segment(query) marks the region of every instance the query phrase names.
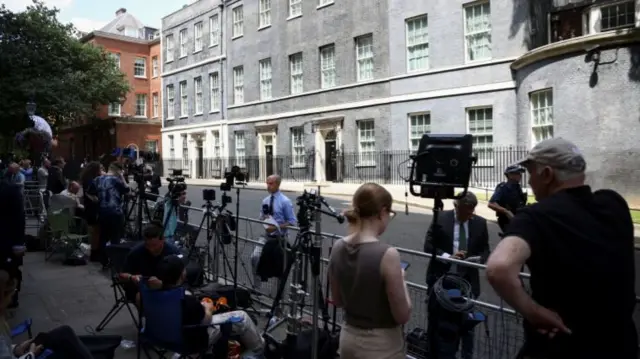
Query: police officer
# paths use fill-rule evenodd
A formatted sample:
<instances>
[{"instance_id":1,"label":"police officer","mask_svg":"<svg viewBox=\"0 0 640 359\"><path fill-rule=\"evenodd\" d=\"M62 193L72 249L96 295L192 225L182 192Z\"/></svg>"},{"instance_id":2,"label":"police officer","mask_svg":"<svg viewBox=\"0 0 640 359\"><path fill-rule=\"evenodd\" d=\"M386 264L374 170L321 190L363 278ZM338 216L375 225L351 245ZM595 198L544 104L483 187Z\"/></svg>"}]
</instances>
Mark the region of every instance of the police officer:
<instances>
[{"instance_id":1,"label":"police officer","mask_svg":"<svg viewBox=\"0 0 640 359\"><path fill-rule=\"evenodd\" d=\"M527 200L527 196L523 191L520 183L524 169L515 165L513 165L506 168L504 172L507 182L501 182L496 188L489 202L488 207L497 213L498 224L502 231L504 232L511 219L519 208L525 207Z\"/></svg>"}]
</instances>

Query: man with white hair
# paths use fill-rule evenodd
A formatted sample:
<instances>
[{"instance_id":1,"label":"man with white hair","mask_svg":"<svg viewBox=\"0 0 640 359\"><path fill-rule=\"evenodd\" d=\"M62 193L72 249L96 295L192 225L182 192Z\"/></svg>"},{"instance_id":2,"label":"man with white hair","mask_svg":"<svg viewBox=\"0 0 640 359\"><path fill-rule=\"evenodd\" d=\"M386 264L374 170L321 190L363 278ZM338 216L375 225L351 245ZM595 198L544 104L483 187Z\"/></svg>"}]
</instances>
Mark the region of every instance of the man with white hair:
<instances>
[{"instance_id":1,"label":"man with white hair","mask_svg":"<svg viewBox=\"0 0 640 359\"><path fill-rule=\"evenodd\" d=\"M502 298L524 317L525 342L518 358L542 359L571 358L591 359L602 358L630 359L637 357L638 343L633 317L635 301L634 230L627 202L613 190L592 191L585 183L586 162L576 145L562 138L553 138L538 143L520 163L529 172L529 183L538 202L519 211L512 220L503 239L494 250L487 263L487 276L498 295ZM517 275L525 262L531 273L531 297L526 293Z\"/></svg>"}]
</instances>

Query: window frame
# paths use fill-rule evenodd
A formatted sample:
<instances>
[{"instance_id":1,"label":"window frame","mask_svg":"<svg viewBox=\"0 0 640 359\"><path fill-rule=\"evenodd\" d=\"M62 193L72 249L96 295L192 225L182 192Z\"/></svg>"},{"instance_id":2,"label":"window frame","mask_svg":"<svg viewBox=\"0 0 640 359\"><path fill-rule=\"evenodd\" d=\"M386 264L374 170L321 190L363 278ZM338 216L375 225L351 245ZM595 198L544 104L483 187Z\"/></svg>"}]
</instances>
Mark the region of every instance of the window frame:
<instances>
[{"instance_id":1,"label":"window frame","mask_svg":"<svg viewBox=\"0 0 640 359\"><path fill-rule=\"evenodd\" d=\"M175 88L173 84L171 84L166 86L167 96L167 120L174 120L175 118Z\"/></svg>"},{"instance_id":2,"label":"window frame","mask_svg":"<svg viewBox=\"0 0 640 359\"><path fill-rule=\"evenodd\" d=\"M319 49L320 61L320 84L321 89L327 89L332 88L337 86L336 79L336 60L335 55L336 53L335 48L335 44L327 44ZM331 66L325 68L325 60L324 53L330 50L331 52ZM331 77L332 83L327 85L327 76L325 75L331 72Z\"/></svg>"},{"instance_id":3,"label":"window frame","mask_svg":"<svg viewBox=\"0 0 640 359\"><path fill-rule=\"evenodd\" d=\"M203 23L204 22L200 21L194 24L194 53L200 52L204 49L203 32L204 28Z\"/></svg>"},{"instance_id":4,"label":"window frame","mask_svg":"<svg viewBox=\"0 0 640 359\"><path fill-rule=\"evenodd\" d=\"M302 168L306 167L306 153L305 138L304 127L300 126L300 127L290 127L291 139L291 149L292 157L291 168ZM296 137L299 137L299 144L296 138ZM296 152L301 150L301 154Z\"/></svg>"},{"instance_id":5,"label":"window frame","mask_svg":"<svg viewBox=\"0 0 640 359\"><path fill-rule=\"evenodd\" d=\"M146 58L144 57L135 57L134 62L134 77L137 78L147 78L146 69ZM140 75L135 73L140 69L140 63L137 61L142 61L141 66L142 70L142 74Z\"/></svg>"},{"instance_id":6,"label":"window frame","mask_svg":"<svg viewBox=\"0 0 640 359\"><path fill-rule=\"evenodd\" d=\"M235 131L234 134L234 152L236 160L236 165L242 168L246 168L246 136L244 131ZM240 141L242 143L242 147L238 146ZM242 152L241 156L239 153L239 148Z\"/></svg>"},{"instance_id":7,"label":"window frame","mask_svg":"<svg viewBox=\"0 0 640 359\"><path fill-rule=\"evenodd\" d=\"M159 61L158 56L153 56L152 59L152 76L153 78L157 78L159 75Z\"/></svg>"},{"instance_id":8,"label":"window frame","mask_svg":"<svg viewBox=\"0 0 640 359\"><path fill-rule=\"evenodd\" d=\"M495 147L493 125L493 105L486 105L484 106L477 106L465 108L466 124L467 133L473 136L473 146L474 153L479 157L476 166L489 167L494 167L494 154L493 150ZM485 127L483 132L472 132L471 127L471 115L477 111L485 111L485 116L484 120L486 123L486 111L491 110L491 116L492 128L491 132L487 132ZM490 137L491 141L490 146L485 145L481 145L476 141L481 137ZM479 152L475 150L482 148L486 149ZM473 120L477 120L477 118Z\"/></svg>"},{"instance_id":9,"label":"window frame","mask_svg":"<svg viewBox=\"0 0 640 359\"><path fill-rule=\"evenodd\" d=\"M272 3L271 5L271 0L259 0L259 29L265 28L271 26L272 24L271 13Z\"/></svg>"},{"instance_id":10,"label":"window frame","mask_svg":"<svg viewBox=\"0 0 640 359\"><path fill-rule=\"evenodd\" d=\"M304 57L302 52L298 52L289 56L290 88L290 94L293 95L304 93ZM299 80L299 82L296 81Z\"/></svg>"},{"instance_id":11,"label":"window frame","mask_svg":"<svg viewBox=\"0 0 640 359\"><path fill-rule=\"evenodd\" d=\"M375 77L375 64L374 62L375 54L373 50L373 34L364 34L366 35L359 36L355 38L355 47L356 69L356 82L364 82L373 80ZM365 68L370 61L371 69L369 74L368 70L366 73L371 75L367 77L362 77L363 65ZM364 48L370 48L370 54L365 55L361 55L360 52L361 47ZM364 41L368 42L370 43L361 43Z\"/></svg>"},{"instance_id":12,"label":"window frame","mask_svg":"<svg viewBox=\"0 0 640 359\"><path fill-rule=\"evenodd\" d=\"M303 1L301 0L289 0L288 3L288 19L291 19L299 17L303 15L303 7L302 9Z\"/></svg>"},{"instance_id":13,"label":"window frame","mask_svg":"<svg viewBox=\"0 0 640 359\"><path fill-rule=\"evenodd\" d=\"M174 36L175 35L171 34L165 37L165 41L166 45L165 50L166 63L170 63L170 62L174 61L175 54L174 41Z\"/></svg>"},{"instance_id":14,"label":"window frame","mask_svg":"<svg viewBox=\"0 0 640 359\"><path fill-rule=\"evenodd\" d=\"M244 103L244 66L237 66L233 68L233 79L232 77L233 83L233 105L239 105Z\"/></svg>"},{"instance_id":15,"label":"window frame","mask_svg":"<svg viewBox=\"0 0 640 359\"><path fill-rule=\"evenodd\" d=\"M188 42L187 29L181 29L179 33L179 59L187 57L188 53L188 49L187 48Z\"/></svg>"},{"instance_id":16,"label":"window frame","mask_svg":"<svg viewBox=\"0 0 640 359\"><path fill-rule=\"evenodd\" d=\"M202 115L204 112L204 105L203 88L203 84L202 77L195 77L194 80L194 102L195 100L194 109L194 115Z\"/></svg>"},{"instance_id":17,"label":"window frame","mask_svg":"<svg viewBox=\"0 0 640 359\"><path fill-rule=\"evenodd\" d=\"M546 138L552 138L553 136L555 123L554 118L554 109L553 88L549 87L549 88L540 89L529 93L530 116L531 142L531 148L544 139L537 141L536 131L543 131L550 128L551 135ZM550 107L550 113L551 123L539 124L535 124L536 118L535 120L534 111L539 111L543 109L548 110ZM548 104L550 99L551 106L546 106L542 108L534 108L534 102L533 100L534 96L539 96L542 94L550 94L550 97L545 100ZM549 117L548 112L545 116Z\"/></svg>"},{"instance_id":18,"label":"window frame","mask_svg":"<svg viewBox=\"0 0 640 359\"><path fill-rule=\"evenodd\" d=\"M148 101L147 94L145 93L136 93L135 98L136 102L135 103L135 113L134 117L142 118L146 118L147 116L147 111ZM139 114L139 107L140 105L139 100L140 98L144 99L142 110L143 108L142 114Z\"/></svg>"},{"instance_id":19,"label":"window frame","mask_svg":"<svg viewBox=\"0 0 640 359\"><path fill-rule=\"evenodd\" d=\"M217 71L209 74L209 82L210 104L210 112L215 112L220 111L220 89L219 74Z\"/></svg>"},{"instance_id":20,"label":"window frame","mask_svg":"<svg viewBox=\"0 0 640 359\"><path fill-rule=\"evenodd\" d=\"M423 14L411 18L405 19L405 36L406 58L406 69L408 73L410 73L428 70L430 66L429 47L430 44L429 39L429 27L428 14ZM410 23L420 22L423 19L425 19L426 25L426 42L423 42L412 44L409 43L410 35L410 31L409 27ZM410 54L412 49L426 45L427 51L426 60L426 66L419 68L411 69Z\"/></svg>"},{"instance_id":21,"label":"window frame","mask_svg":"<svg viewBox=\"0 0 640 359\"><path fill-rule=\"evenodd\" d=\"M472 63L477 62L488 61L492 59L493 57L492 47L493 43L492 33L493 29L491 19L491 5L489 0L481 0L464 4L462 13L463 19L463 35L465 58L465 63ZM488 29L483 31L477 31L473 33L468 33L467 22L467 13L468 9L485 6L486 4L489 8L489 16L490 20L489 22ZM473 59L470 58L469 47L469 40L471 36L477 35L484 33L488 33L489 41L489 53L488 57Z\"/></svg>"},{"instance_id":22,"label":"window frame","mask_svg":"<svg viewBox=\"0 0 640 359\"><path fill-rule=\"evenodd\" d=\"M232 40L242 37L244 34L244 12L243 5L239 5L232 9Z\"/></svg>"},{"instance_id":23,"label":"window frame","mask_svg":"<svg viewBox=\"0 0 640 359\"><path fill-rule=\"evenodd\" d=\"M215 14L209 17L209 47L213 47L219 45L220 39L219 41L220 33L220 27L219 14Z\"/></svg>"},{"instance_id":24,"label":"window frame","mask_svg":"<svg viewBox=\"0 0 640 359\"><path fill-rule=\"evenodd\" d=\"M361 167L374 167L377 165L375 155L376 151L375 130L375 119L363 119L361 120L357 120L357 135L358 161L356 166ZM373 134L373 141L365 141L369 143L373 143L373 150L369 152L362 151L362 145L363 141L362 134L362 130L366 131L369 129L362 129L361 125L362 126L369 123L373 125L371 130ZM370 154L372 158L368 161L362 157L366 154Z\"/></svg>"},{"instance_id":25,"label":"window frame","mask_svg":"<svg viewBox=\"0 0 640 359\"><path fill-rule=\"evenodd\" d=\"M272 65L271 58L266 58L259 61L259 70L260 92L260 101L268 100L272 99Z\"/></svg>"},{"instance_id":26,"label":"window frame","mask_svg":"<svg viewBox=\"0 0 640 359\"><path fill-rule=\"evenodd\" d=\"M120 117L122 113L122 104L118 102L113 102L108 105L108 116L116 117ZM113 107L116 103L118 106L118 111L112 111L112 105Z\"/></svg>"},{"instance_id":27,"label":"window frame","mask_svg":"<svg viewBox=\"0 0 640 359\"><path fill-rule=\"evenodd\" d=\"M169 158L174 159L175 159L175 140L174 135L168 135L169 143Z\"/></svg>"},{"instance_id":28,"label":"window frame","mask_svg":"<svg viewBox=\"0 0 640 359\"><path fill-rule=\"evenodd\" d=\"M159 100L159 96L158 92L156 92L152 94L152 118L158 118L159 116L160 107Z\"/></svg>"},{"instance_id":29,"label":"window frame","mask_svg":"<svg viewBox=\"0 0 640 359\"><path fill-rule=\"evenodd\" d=\"M179 84L180 106L180 118L185 118L189 116L188 99L188 90L187 81L181 81Z\"/></svg>"}]
</instances>

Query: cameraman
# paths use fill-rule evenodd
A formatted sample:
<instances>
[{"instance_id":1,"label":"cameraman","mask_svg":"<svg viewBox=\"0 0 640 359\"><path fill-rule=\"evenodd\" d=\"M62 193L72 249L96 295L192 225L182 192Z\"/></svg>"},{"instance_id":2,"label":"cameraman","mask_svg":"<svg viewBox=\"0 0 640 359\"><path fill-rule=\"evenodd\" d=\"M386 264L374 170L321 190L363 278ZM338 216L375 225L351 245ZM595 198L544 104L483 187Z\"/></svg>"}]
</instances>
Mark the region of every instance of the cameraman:
<instances>
[{"instance_id":1,"label":"cameraman","mask_svg":"<svg viewBox=\"0 0 640 359\"><path fill-rule=\"evenodd\" d=\"M165 196L163 200L164 213L163 217L164 237L166 242L173 245L175 243L174 238L178 222L178 213L180 210L180 206L185 205L187 196L187 185L183 182L171 181L168 187L169 191Z\"/></svg>"},{"instance_id":2,"label":"cameraman","mask_svg":"<svg viewBox=\"0 0 640 359\"><path fill-rule=\"evenodd\" d=\"M507 182L503 182L498 185L489 201L488 207L492 210L496 212L499 226L502 231L506 231L507 226L517 211L526 205L527 197L525 193L523 193L521 185L522 174L525 170L516 164L505 168L504 174L507 178Z\"/></svg>"}]
</instances>

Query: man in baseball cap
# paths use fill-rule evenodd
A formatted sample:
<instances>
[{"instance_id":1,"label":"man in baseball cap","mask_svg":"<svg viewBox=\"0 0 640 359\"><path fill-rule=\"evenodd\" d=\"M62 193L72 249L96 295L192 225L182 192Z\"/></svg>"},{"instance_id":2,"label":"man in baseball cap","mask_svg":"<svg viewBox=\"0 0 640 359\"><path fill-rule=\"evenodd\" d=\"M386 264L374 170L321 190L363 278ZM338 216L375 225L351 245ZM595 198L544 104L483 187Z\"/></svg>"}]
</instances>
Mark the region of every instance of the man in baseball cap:
<instances>
[{"instance_id":1,"label":"man in baseball cap","mask_svg":"<svg viewBox=\"0 0 640 359\"><path fill-rule=\"evenodd\" d=\"M592 191L585 183L586 160L576 145L564 138L553 138L538 143L524 159L515 163L526 167L529 174L529 182L538 202L523 208L516 213L500 241L487 262L487 277L497 294L524 316L525 341L518 358L541 358L550 359L573 358L589 359L604 358L629 359L638 357L638 338L633 318L635 303L635 275L633 226L627 203L620 195L611 190ZM520 268L526 263L530 271L531 296L525 292L519 279ZM590 293L586 297L579 293Z\"/></svg>"}]
</instances>

